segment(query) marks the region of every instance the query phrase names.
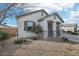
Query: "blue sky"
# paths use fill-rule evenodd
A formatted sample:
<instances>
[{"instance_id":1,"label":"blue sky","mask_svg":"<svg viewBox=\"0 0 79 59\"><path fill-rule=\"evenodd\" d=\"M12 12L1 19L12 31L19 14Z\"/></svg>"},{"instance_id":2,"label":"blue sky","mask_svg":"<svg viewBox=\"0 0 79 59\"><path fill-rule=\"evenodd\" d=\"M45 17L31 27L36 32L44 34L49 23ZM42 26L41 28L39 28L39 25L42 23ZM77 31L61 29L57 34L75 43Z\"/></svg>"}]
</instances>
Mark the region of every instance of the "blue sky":
<instances>
[{"instance_id":1,"label":"blue sky","mask_svg":"<svg viewBox=\"0 0 79 59\"><path fill-rule=\"evenodd\" d=\"M35 3L31 4L32 3L26 5L26 3L23 8L21 9L23 10L15 9L14 12L16 11L17 13L21 11L29 12L27 11L31 10L29 11L35 10L42 9L46 10L49 14L54 12L58 12L58 13L62 18L65 22L66 23L77 23L79 25L78 21L79 23L79 3L53 3L49 4L51 3L47 4L33 4ZM16 19L14 14L13 16L11 16L5 19L4 22L8 24L9 25L17 26L17 24ZM2 4L0 4L0 9L1 9L5 8L7 4L6 5ZM29 6L28 7L28 8L25 7ZM20 6L19 5L19 7L20 7ZM9 13L10 13L10 12L9 11Z\"/></svg>"}]
</instances>

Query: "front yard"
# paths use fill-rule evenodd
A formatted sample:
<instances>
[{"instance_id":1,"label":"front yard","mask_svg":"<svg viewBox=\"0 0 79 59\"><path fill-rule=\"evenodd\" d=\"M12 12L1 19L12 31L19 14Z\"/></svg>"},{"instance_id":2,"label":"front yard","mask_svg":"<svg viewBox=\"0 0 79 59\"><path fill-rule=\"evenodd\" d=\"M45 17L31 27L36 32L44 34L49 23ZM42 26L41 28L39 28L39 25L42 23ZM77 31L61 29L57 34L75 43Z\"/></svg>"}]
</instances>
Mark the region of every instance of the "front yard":
<instances>
[{"instance_id":1,"label":"front yard","mask_svg":"<svg viewBox=\"0 0 79 59\"><path fill-rule=\"evenodd\" d=\"M21 56L62 56L66 55L64 56L71 55L79 55L79 44L72 44L64 42L55 42L51 41L39 40L32 40L32 42L27 43L27 42L24 44L14 44L13 41L15 40L11 39L3 42L0 42L0 46L1 44L0 49L0 55L11 55L16 56L14 55Z\"/></svg>"}]
</instances>

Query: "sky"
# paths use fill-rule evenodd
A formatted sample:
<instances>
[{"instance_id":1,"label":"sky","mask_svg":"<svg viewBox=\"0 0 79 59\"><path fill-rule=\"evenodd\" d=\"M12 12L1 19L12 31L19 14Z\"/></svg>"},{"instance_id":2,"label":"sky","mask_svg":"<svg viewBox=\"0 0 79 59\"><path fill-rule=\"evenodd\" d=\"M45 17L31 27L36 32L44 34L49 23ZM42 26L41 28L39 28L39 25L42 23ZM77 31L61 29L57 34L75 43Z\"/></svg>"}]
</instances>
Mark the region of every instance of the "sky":
<instances>
[{"instance_id":1,"label":"sky","mask_svg":"<svg viewBox=\"0 0 79 59\"><path fill-rule=\"evenodd\" d=\"M60 16L61 18L62 16L62 20L63 19L65 23L75 23L79 25L79 3L28 3L24 4L20 4L16 5L20 8L22 7L22 10L21 11L25 11L23 12L27 13L31 11L42 9L43 9L49 14L53 14L51 13L57 12ZM11 16L5 19L4 22L5 23L6 23L11 26L17 26L16 18L15 17L17 16L14 15L12 16ZM7 6L3 4L0 4L0 10L4 8L5 7ZM21 9L15 9L16 12L20 12L20 10ZM10 11L9 12L10 14ZM11 10L11 12L12 12L12 11Z\"/></svg>"}]
</instances>

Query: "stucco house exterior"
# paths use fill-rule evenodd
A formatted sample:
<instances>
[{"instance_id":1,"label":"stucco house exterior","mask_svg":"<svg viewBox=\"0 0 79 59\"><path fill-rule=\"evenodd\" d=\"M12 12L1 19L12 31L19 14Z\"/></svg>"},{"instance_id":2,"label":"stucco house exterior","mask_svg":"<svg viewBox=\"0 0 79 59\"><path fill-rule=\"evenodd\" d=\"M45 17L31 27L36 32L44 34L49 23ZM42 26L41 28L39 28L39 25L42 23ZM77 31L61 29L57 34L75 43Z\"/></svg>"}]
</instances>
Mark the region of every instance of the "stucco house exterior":
<instances>
[{"instance_id":1,"label":"stucco house exterior","mask_svg":"<svg viewBox=\"0 0 79 59\"><path fill-rule=\"evenodd\" d=\"M79 25L77 28L77 32L79 33Z\"/></svg>"},{"instance_id":2,"label":"stucco house exterior","mask_svg":"<svg viewBox=\"0 0 79 59\"><path fill-rule=\"evenodd\" d=\"M66 31L77 32L77 24L67 23L69 24L62 24L62 30Z\"/></svg>"},{"instance_id":3,"label":"stucco house exterior","mask_svg":"<svg viewBox=\"0 0 79 59\"><path fill-rule=\"evenodd\" d=\"M61 25L64 21L62 19L58 14L57 12L56 14L56 12L50 15L44 10L42 9L40 10L34 11L29 13L23 14L16 17L18 25L18 37L32 37L36 36L36 34L30 31L28 31L29 29L35 25L40 25L43 31L43 38L45 39L50 37L54 38L63 36L62 35L62 32Z\"/></svg>"}]
</instances>

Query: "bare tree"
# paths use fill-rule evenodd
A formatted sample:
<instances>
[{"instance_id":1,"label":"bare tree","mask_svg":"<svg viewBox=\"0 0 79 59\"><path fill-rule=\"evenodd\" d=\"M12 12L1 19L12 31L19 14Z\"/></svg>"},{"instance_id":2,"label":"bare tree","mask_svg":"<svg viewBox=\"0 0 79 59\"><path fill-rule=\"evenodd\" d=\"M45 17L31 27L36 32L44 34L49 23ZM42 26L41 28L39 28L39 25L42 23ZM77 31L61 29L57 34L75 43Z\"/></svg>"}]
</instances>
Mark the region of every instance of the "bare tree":
<instances>
[{"instance_id":1,"label":"bare tree","mask_svg":"<svg viewBox=\"0 0 79 59\"><path fill-rule=\"evenodd\" d=\"M0 23L1 23L7 18L14 15L15 16L25 13L23 5L24 4L18 3L19 4L15 3L10 4L12 3L8 4L8 6L2 10L0 12ZM27 9L26 11L28 11Z\"/></svg>"},{"instance_id":2,"label":"bare tree","mask_svg":"<svg viewBox=\"0 0 79 59\"><path fill-rule=\"evenodd\" d=\"M32 4L23 4L23 3L19 3L17 4L17 3L13 3L11 4L11 3L8 3L8 6L6 6L6 8L4 8L3 10L0 9L0 25L5 20L5 18L15 15L16 16L20 14L27 13L34 9L33 9L30 10L29 8L31 8L36 6L32 6ZM18 9L18 11L16 9ZM26 8L26 7L28 7ZM7 5L7 4L6 4ZM35 9L35 8L34 8Z\"/></svg>"},{"instance_id":3,"label":"bare tree","mask_svg":"<svg viewBox=\"0 0 79 59\"><path fill-rule=\"evenodd\" d=\"M7 8L3 9L0 13L0 23L2 23L5 18L6 14L10 8L14 6L16 4L14 3L10 4Z\"/></svg>"}]
</instances>

